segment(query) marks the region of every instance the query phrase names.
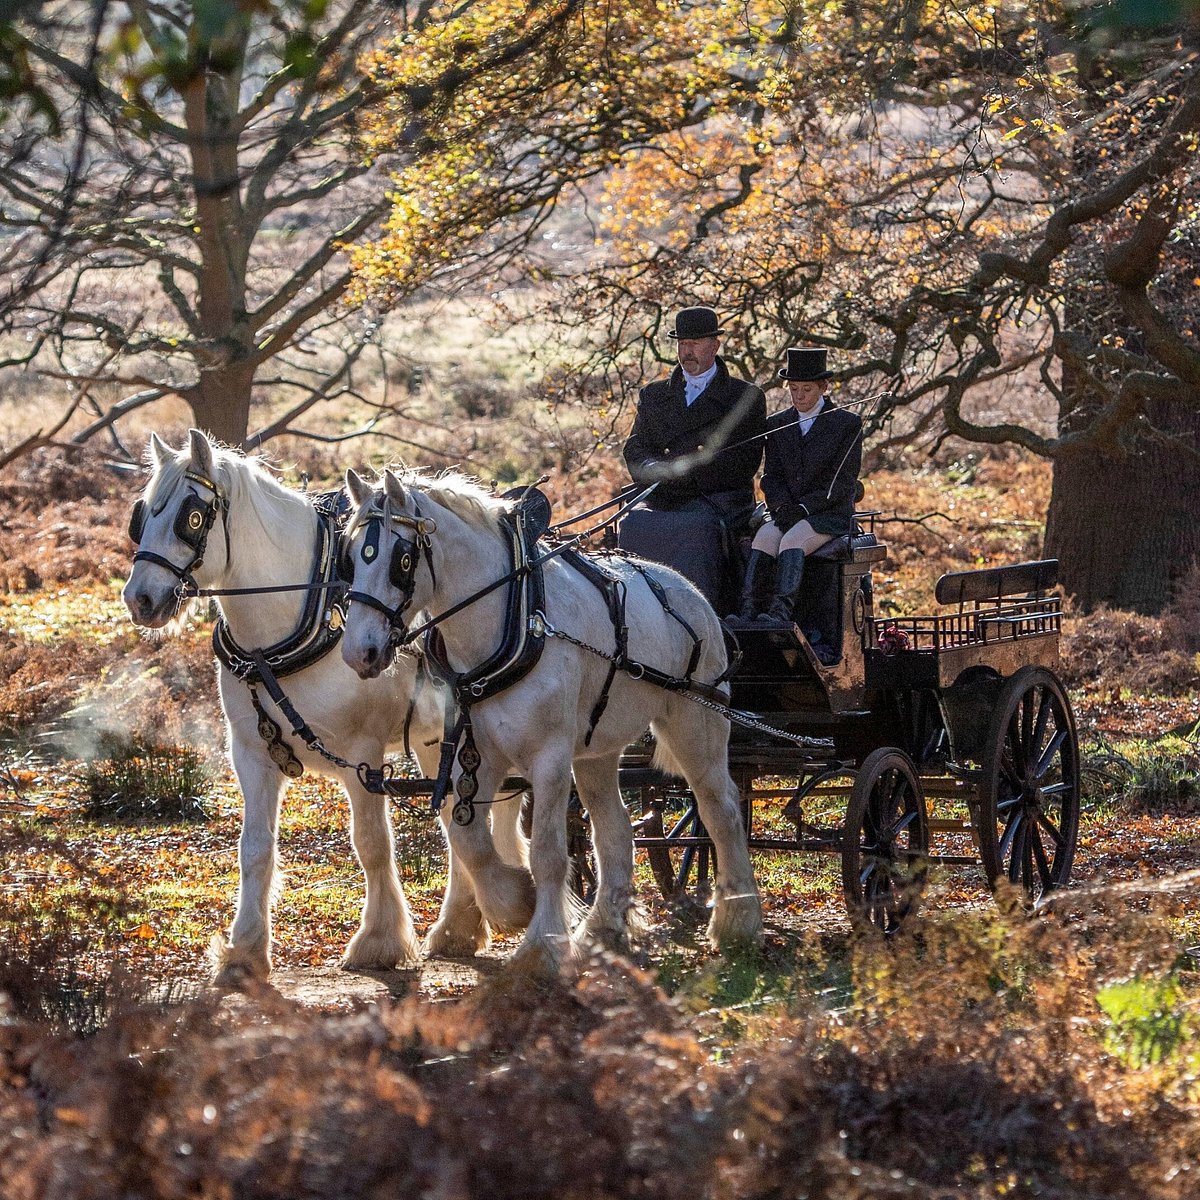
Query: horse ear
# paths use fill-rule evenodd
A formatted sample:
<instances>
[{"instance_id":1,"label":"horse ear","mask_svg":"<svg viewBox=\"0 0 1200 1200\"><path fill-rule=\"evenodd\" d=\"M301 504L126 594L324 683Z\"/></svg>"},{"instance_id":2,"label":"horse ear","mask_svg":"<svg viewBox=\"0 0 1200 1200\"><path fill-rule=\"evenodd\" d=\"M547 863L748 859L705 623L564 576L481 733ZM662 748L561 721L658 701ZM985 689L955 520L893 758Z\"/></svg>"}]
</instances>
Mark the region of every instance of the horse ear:
<instances>
[{"instance_id":1,"label":"horse ear","mask_svg":"<svg viewBox=\"0 0 1200 1200\"><path fill-rule=\"evenodd\" d=\"M406 494L404 486L397 476L389 468L384 471L384 485L386 496L398 505L403 505L406 500Z\"/></svg>"},{"instance_id":2,"label":"horse ear","mask_svg":"<svg viewBox=\"0 0 1200 1200\"><path fill-rule=\"evenodd\" d=\"M174 451L153 431L150 436L149 446L156 466L162 466L174 457Z\"/></svg>"},{"instance_id":3,"label":"horse ear","mask_svg":"<svg viewBox=\"0 0 1200 1200\"><path fill-rule=\"evenodd\" d=\"M214 477L214 464L212 447L204 433L194 428L189 430L189 446L192 464L198 473L210 479Z\"/></svg>"},{"instance_id":4,"label":"horse ear","mask_svg":"<svg viewBox=\"0 0 1200 1200\"><path fill-rule=\"evenodd\" d=\"M360 507L370 498L373 488L352 468L347 468L345 475L345 483L346 489L352 501L356 507Z\"/></svg>"}]
</instances>

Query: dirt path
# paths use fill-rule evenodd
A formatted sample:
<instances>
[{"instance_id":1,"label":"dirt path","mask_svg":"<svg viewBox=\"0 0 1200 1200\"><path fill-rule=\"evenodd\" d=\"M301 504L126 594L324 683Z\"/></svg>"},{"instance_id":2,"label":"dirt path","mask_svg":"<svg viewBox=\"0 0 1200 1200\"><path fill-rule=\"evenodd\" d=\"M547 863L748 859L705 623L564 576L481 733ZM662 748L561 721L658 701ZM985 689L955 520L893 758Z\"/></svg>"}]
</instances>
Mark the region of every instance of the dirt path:
<instances>
[{"instance_id":1,"label":"dirt path","mask_svg":"<svg viewBox=\"0 0 1200 1200\"><path fill-rule=\"evenodd\" d=\"M361 1006L376 1000L401 998L416 993L424 998L436 1000L452 998L470 991L482 980L500 969L503 958L502 953L486 952L473 959L439 959L423 961L417 968L402 970L346 970L322 966L275 969L270 981L282 996L306 1006L329 1009Z\"/></svg>"}]
</instances>

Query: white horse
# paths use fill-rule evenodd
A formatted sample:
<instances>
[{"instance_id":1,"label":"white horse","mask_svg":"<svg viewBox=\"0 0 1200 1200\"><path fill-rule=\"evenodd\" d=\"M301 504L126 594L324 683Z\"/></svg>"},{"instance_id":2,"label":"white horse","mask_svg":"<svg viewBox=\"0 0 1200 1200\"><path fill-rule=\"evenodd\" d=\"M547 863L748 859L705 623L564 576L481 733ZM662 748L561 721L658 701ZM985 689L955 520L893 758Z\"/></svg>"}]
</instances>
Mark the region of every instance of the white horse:
<instances>
[{"instance_id":1,"label":"white horse","mask_svg":"<svg viewBox=\"0 0 1200 1200\"><path fill-rule=\"evenodd\" d=\"M149 443L153 474L144 492L138 553L122 595L135 624L151 630L173 625L180 612L180 585L185 576L202 588L257 588L308 581L317 554L318 514L309 496L279 484L253 459L213 446L201 432L192 429L187 448L175 452L153 434ZM276 869L280 804L290 780L270 756L247 685L222 664L218 681L231 760L244 800L236 912L228 937L215 937L212 950L217 979L233 982L242 971L265 978L271 967L271 902ZM352 843L366 878L366 894L360 925L346 948L342 964L349 968L388 968L418 960L420 947L397 871L386 797L367 792L353 770L338 768L293 736L289 722L259 685L260 703L281 728L281 737L303 768L340 779L350 799ZM417 658L400 655L393 671L374 681L359 680L336 653L329 653L280 680L285 693L326 747L349 762L379 764L387 750L401 747L416 680ZM306 602L304 592L223 596L218 602L232 640L243 649L271 647L296 631ZM433 933L426 947L430 952L469 954L487 944L489 929L475 902L471 880L451 856L448 894L465 915L451 935ZM429 684L415 690L409 741L427 774L436 769L445 695ZM523 929L533 910L533 886L525 869L507 865L501 872L508 890L487 905L492 925L505 929ZM517 826L517 801L497 805L497 850L509 864L519 864L526 853Z\"/></svg>"},{"instance_id":2,"label":"white horse","mask_svg":"<svg viewBox=\"0 0 1200 1200\"><path fill-rule=\"evenodd\" d=\"M717 877L709 937L719 947L756 940L761 933L761 909L742 826L738 794L727 767L728 719L677 694L618 671L605 710L588 741L592 714L608 673L609 662L560 638L548 636L540 661L514 685L470 707L479 755L478 795L487 798L510 770L528 779L536 800L529 860L537 889L536 911L516 957L532 972L554 969L569 948L566 813L572 775L591 820L599 876L596 902L574 937L622 945L632 904L632 828L618 786L618 759L624 747L650 727L656 737L658 765L687 779L716 848ZM342 647L344 661L366 680L382 671L394 624L423 610L439 614L511 570L509 545L499 519L510 506L456 473L433 479L409 470L402 479L389 470L376 490L348 471L347 487L358 508L347 530L355 589L394 612L392 620L371 603L351 602ZM694 644L681 623L666 612L635 565L617 560L608 564L627 588L628 653L632 659L680 676L685 672ZM547 625L607 652L615 647L614 629L603 596L576 570L557 557L544 564ZM502 587L439 624L450 668L463 672L486 660L501 641L506 591ZM718 618L691 584L664 566L639 563L702 641L694 678L712 683L725 671L726 655ZM449 829L453 850L476 880L491 870L492 849L479 822ZM403 593L391 568L394 551L410 570ZM469 917L446 909L440 920L450 926Z\"/></svg>"}]
</instances>

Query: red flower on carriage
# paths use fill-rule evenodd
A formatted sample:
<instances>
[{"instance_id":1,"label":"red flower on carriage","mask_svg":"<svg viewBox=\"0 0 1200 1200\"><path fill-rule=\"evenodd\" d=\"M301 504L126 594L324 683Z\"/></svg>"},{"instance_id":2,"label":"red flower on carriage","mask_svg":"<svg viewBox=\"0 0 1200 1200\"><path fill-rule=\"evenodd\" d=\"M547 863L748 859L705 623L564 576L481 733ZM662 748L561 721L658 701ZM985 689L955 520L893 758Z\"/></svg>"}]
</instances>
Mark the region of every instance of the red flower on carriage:
<instances>
[{"instance_id":1,"label":"red flower on carriage","mask_svg":"<svg viewBox=\"0 0 1200 1200\"><path fill-rule=\"evenodd\" d=\"M886 655L892 655L911 648L911 639L907 631L899 627L897 621L891 620L883 624L878 634L877 643L881 651Z\"/></svg>"}]
</instances>

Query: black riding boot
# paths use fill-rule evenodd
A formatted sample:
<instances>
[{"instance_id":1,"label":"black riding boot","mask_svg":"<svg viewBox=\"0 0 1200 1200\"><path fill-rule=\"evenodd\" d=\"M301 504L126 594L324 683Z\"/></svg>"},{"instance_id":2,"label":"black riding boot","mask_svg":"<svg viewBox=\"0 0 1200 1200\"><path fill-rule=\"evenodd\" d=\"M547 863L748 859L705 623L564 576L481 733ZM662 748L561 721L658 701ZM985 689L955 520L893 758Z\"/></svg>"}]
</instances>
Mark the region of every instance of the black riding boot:
<instances>
[{"instance_id":1,"label":"black riding boot","mask_svg":"<svg viewBox=\"0 0 1200 1200\"><path fill-rule=\"evenodd\" d=\"M776 567L777 572L774 598L766 612L759 619L760 623L790 627L794 624L793 615L803 579L806 552L796 549L782 551L778 557Z\"/></svg>"},{"instance_id":2,"label":"black riding boot","mask_svg":"<svg viewBox=\"0 0 1200 1200\"><path fill-rule=\"evenodd\" d=\"M770 594L770 583L775 559L764 551L752 549L749 554L740 601L739 611L735 614L731 614L728 620L753 621Z\"/></svg>"}]
</instances>

